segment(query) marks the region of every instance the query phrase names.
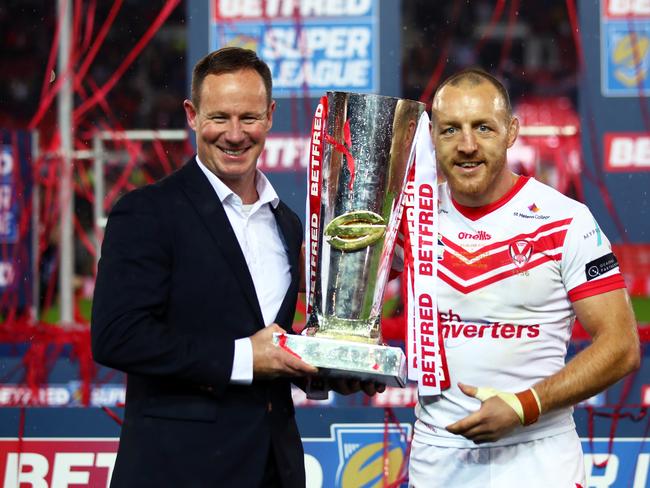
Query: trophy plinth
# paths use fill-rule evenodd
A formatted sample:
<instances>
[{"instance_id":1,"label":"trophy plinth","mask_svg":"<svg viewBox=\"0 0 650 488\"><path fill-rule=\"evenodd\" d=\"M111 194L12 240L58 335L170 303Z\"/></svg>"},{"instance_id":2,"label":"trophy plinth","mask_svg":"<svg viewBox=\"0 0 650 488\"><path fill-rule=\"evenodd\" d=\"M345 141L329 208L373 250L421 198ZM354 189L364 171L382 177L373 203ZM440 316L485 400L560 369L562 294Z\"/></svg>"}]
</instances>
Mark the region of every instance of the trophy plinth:
<instances>
[{"instance_id":1,"label":"trophy plinth","mask_svg":"<svg viewBox=\"0 0 650 488\"><path fill-rule=\"evenodd\" d=\"M274 334L274 343L279 344L295 353L304 361L319 368L319 375L325 377L358 379L362 381L373 381L391 386L405 387L406 381L406 363L404 353L400 348L360 342L356 342L326 337L278 334Z\"/></svg>"}]
</instances>

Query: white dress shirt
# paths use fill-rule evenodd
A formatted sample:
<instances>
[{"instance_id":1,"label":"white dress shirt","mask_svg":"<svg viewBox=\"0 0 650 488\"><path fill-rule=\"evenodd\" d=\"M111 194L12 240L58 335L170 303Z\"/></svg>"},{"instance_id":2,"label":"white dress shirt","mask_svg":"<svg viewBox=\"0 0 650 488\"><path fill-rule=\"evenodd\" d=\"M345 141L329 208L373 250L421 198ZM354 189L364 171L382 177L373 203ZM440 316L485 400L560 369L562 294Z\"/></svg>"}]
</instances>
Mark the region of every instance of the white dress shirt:
<instances>
[{"instance_id":1,"label":"white dress shirt","mask_svg":"<svg viewBox=\"0 0 650 488\"><path fill-rule=\"evenodd\" d=\"M291 280L287 252L273 213L271 207L276 208L279 203L279 197L268 180L261 171L257 170L255 182L259 200L249 205L244 205L240 197L229 188L199 160L197 155L196 160L199 166L210 182L223 206L245 258L252 279L263 316L265 326L273 323L286 294ZM242 338L235 341L235 350L230 381L237 384L251 384L253 377L253 362L252 345L249 338Z\"/></svg>"}]
</instances>

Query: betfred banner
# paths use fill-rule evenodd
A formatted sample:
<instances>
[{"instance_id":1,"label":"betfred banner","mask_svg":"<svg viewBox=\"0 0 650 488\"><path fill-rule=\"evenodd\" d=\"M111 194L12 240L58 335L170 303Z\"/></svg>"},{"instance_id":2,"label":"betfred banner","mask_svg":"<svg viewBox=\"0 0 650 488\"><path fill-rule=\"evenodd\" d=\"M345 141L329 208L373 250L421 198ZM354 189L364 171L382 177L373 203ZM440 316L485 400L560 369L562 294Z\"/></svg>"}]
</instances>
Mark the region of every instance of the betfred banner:
<instances>
[{"instance_id":1,"label":"betfred banner","mask_svg":"<svg viewBox=\"0 0 650 488\"><path fill-rule=\"evenodd\" d=\"M320 97L325 91L346 91L360 93L377 93L379 89L379 0L352 0L344 2L337 0L215 0L211 1L210 50L228 46L237 46L255 50L269 66L272 72L274 97Z\"/></svg>"},{"instance_id":2,"label":"betfred banner","mask_svg":"<svg viewBox=\"0 0 650 488\"><path fill-rule=\"evenodd\" d=\"M647 438L616 438L612 441L606 438L599 438L592 441L582 439L582 446L584 454L584 462L587 480L587 487L609 487L614 488L621 487L646 488L650 487L650 446Z\"/></svg>"},{"instance_id":3,"label":"betfred banner","mask_svg":"<svg viewBox=\"0 0 650 488\"><path fill-rule=\"evenodd\" d=\"M408 458L408 444L412 430L410 424L339 423L330 425L330 436L303 438L307 479L306 488L344 488L360 486L381 486L399 481L407 466ZM70 488L74 487L109 488L118 446L118 438L0 438L0 488ZM582 439L582 444L588 487L628 488L650 488L650 443L647 438L597 438L592 440Z\"/></svg>"},{"instance_id":4,"label":"betfred banner","mask_svg":"<svg viewBox=\"0 0 650 488\"><path fill-rule=\"evenodd\" d=\"M604 0L602 3L604 16L610 19L619 19L624 20L630 17L639 18L650 18L650 2L647 0Z\"/></svg>"},{"instance_id":5,"label":"betfred banner","mask_svg":"<svg viewBox=\"0 0 650 488\"><path fill-rule=\"evenodd\" d=\"M0 310L14 309L29 305L31 294L31 195L32 186L31 159L31 139L28 133L18 131L0 130Z\"/></svg>"},{"instance_id":6,"label":"betfred banner","mask_svg":"<svg viewBox=\"0 0 650 488\"><path fill-rule=\"evenodd\" d=\"M118 439L55 438L0 439L0 487L5 488L64 488L73 487L108 488L116 458Z\"/></svg>"},{"instance_id":7,"label":"betfred banner","mask_svg":"<svg viewBox=\"0 0 650 488\"><path fill-rule=\"evenodd\" d=\"M258 160L258 168L264 172L288 172L293 173L306 171L309 160L308 155L309 153L311 140L309 136L299 136L277 133L268 135L266 139L265 146Z\"/></svg>"},{"instance_id":8,"label":"betfred banner","mask_svg":"<svg viewBox=\"0 0 650 488\"><path fill-rule=\"evenodd\" d=\"M646 0L603 0L601 4L601 61L602 75L601 79L603 95L607 97L634 97L650 89L650 2Z\"/></svg>"},{"instance_id":9,"label":"betfred banner","mask_svg":"<svg viewBox=\"0 0 650 488\"><path fill-rule=\"evenodd\" d=\"M650 171L650 133L646 132L610 132L605 134L604 138L605 158L605 167L607 171L614 172L627 172Z\"/></svg>"},{"instance_id":10,"label":"betfred banner","mask_svg":"<svg viewBox=\"0 0 650 488\"><path fill-rule=\"evenodd\" d=\"M34 388L18 384L0 384L0 407L19 407L36 406L59 407L84 407L82 388L82 382L75 380L64 383L52 383ZM124 405L126 397L126 390L123 384L113 384L91 385L89 405L95 407L113 407Z\"/></svg>"}]
</instances>

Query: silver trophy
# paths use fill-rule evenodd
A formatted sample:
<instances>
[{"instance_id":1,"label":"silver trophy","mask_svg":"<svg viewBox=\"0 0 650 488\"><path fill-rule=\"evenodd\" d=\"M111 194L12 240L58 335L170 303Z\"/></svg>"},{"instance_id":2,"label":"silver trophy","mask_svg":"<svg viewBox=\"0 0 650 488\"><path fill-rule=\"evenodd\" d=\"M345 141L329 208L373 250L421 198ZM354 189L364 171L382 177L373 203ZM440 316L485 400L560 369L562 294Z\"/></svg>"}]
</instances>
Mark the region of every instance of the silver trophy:
<instances>
[{"instance_id":1,"label":"silver trophy","mask_svg":"<svg viewBox=\"0 0 650 488\"><path fill-rule=\"evenodd\" d=\"M311 312L308 317L305 335L289 335L282 338L282 343L305 361L318 367L322 376L336 376L376 381L395 386L404 386L406 382L406 357L400 348L383 345L380 325L384 291L388 278L399 222L403 192L411 162L411 151L417 126L425 105L415 101L376 95L327 92L328 111L323 130L319 216L316 241L317 256L311 255L308 244L306 260L310 285L308 296ZM308 214L308 224L314 221Z\"/></svg>"}]
</instances>

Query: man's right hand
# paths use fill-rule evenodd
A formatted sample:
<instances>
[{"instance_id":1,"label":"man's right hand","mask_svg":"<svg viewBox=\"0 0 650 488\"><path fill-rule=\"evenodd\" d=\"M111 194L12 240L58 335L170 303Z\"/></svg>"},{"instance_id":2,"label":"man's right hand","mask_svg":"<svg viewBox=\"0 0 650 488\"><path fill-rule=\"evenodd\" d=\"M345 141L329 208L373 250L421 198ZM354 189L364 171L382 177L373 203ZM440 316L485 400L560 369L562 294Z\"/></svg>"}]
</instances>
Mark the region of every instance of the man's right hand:
<instances>
[{"instance_id":1,"label":"man's right hand","mask_svg":"<svg viewBox=\"0 0 650 488\"><path fill-rule=\"evenodd\" d=\"M280 326L274 323L259 331L250 337L253 353L253 374L254 378L266 377L289 376L301 376L314 375L318 373L317 368L303 361L296 356L272 343L273 333L287 333Z\"/></svg>"}]
</instances>

